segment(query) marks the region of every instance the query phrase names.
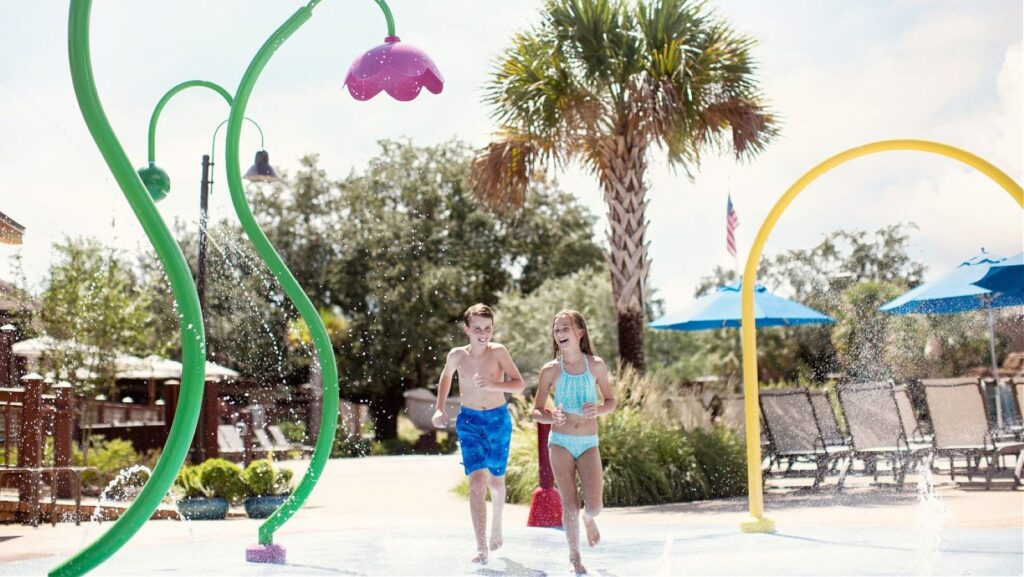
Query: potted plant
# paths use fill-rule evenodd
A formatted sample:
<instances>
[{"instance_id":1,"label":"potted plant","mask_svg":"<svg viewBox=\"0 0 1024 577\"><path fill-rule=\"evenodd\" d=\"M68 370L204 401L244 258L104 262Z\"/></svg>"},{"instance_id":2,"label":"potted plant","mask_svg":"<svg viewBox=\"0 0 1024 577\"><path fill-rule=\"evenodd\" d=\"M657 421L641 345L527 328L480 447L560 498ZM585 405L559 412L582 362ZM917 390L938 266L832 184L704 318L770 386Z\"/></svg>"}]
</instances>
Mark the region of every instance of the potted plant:
<instances>
[{"instance_id":1,"label":"potted plant","mask_svg":"<svg viewBox=\"0 0 1024 577\"><path fill-rule=\"evenodd\" d=\"M175 480L174 487L180 496L177 507L184 518L190 520L204 520L225 519L229 506L233 502L237 503L246 492L245 487L241 480L242 469L238 465L222 459L210 459L198 465L183 467Z\"/></svg>"},{"instance_id":2,"label":"potted plant","mask_svg":"<svg viewBox=\"0 0 1024 577\"><path fill-rule=\"evenodd\" d=\"M291 491L291 481L293 473L290 469L284 468L275 469L271 461L267 459L253 460L242 473L242 480L248 491L248 496L244 502L246 513L250 518L259 519L267 518L286 501Z\"/></svg>"}]
</instances>

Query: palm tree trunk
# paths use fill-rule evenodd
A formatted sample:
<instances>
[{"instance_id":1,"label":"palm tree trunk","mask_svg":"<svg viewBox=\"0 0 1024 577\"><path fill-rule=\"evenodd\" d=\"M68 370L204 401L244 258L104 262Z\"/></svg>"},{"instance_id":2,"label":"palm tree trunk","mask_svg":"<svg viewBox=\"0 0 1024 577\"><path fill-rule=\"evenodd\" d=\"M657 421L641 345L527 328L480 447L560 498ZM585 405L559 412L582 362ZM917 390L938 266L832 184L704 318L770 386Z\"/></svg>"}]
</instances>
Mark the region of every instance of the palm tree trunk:
<instances>
[{"instance_id":1,"label":"palm tree trunk","mask_svg":"<svg viewBox=\"0 0 1024 577\"><path fill-rule=\"evenodd\" d=\"M617 318L620 364L632 366L640 372L645 370L643 343L645 287L651 261L647 255L647 244L644 238L648 223L645 218L647 186L644 181L646 166L646 145L629 136L632 131L626 130L619 134L603 140L599 146L601 162L599 174L608 211L607 217L610 231L608 235L609 247L608 258Z\"/></svg>"}]
</instances>

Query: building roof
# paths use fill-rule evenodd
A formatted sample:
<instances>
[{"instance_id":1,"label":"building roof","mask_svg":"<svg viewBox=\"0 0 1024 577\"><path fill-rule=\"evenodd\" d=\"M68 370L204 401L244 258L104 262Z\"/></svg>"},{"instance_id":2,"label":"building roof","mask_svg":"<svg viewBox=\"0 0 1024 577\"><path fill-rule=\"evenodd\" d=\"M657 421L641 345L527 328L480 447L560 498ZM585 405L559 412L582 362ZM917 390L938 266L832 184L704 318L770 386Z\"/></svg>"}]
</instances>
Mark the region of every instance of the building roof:
<instances>
[{"instance_id":1,"label":"building roof","mask_svg":"<svg viewBox=\"0 0 1024 577\"><path fill-rule=\"evenodd\" d=\"M0 244L7 244L18 245L22 244L22 238L25 227L0 211Z\"/></svg>"}]
</instances>

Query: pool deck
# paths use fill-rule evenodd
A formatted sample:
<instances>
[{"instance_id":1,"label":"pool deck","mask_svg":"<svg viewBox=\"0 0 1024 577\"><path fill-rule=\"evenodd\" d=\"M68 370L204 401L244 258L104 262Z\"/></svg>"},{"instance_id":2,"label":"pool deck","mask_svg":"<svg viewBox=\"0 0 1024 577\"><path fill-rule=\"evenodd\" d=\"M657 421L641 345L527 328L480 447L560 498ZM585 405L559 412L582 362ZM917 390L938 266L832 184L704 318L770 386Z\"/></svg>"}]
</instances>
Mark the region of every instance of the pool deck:
<instances>
[{"instance_id":1,"label":"pool deck","mask_svg":"<svg viewBox=\"0 0 1024 577\"><path fill-rule=\"evenodd\" d=\"M737 527L746 517L745 498L648 507L607 508L599 518L603 539L599 547L583 550L583 561L594 575L853 575L929 574L1024 575L1024 492L998 487L991 491L953 486L948 477L936 479L937 500L921 501L914 489L916 478L910 477L905 492L870 485L869 479L854 479L840 496L827 487L815 494L798 487L799 480L771 481L765 498L768 514L778 528L773 534L743 534ZM126 546L92 573L96 575L521 575L534 577L569 574L564 536L561 530L526 528L528 506L508 505L505 511L505 546L483 567L467 562L475 552L466 501L450 491L462 476L458 456L429 457L413 456L331 460L307 505L274 538L288 550L287 565L246 564L244 547L255 542L259 521L238 518L221 521L184 522L169 520L148 522ZM108 528L110 524L40 526L0 525L0 575L43 575ZM308 462L287 462L298 474Z\"/></svg>"}]
</instances>

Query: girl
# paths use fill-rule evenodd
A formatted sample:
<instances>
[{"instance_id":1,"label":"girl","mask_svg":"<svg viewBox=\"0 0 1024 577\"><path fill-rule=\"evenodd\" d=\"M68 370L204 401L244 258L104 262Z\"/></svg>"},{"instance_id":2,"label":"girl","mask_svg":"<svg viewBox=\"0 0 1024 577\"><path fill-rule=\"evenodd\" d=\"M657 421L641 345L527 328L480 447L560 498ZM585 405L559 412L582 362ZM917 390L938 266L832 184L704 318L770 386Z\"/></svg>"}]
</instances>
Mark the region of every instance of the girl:
<instances>
[{"instance_id":1,"label":"girl","mask_svg":"<svg viewBox=\"0 0 1024 577\"><path fill-rule=\"evenodd\" d=\"M578 473L585 507L582 517L591 548L599 542L600 536L595 520L603 505L602 465L598 448L598 431L597 416L607 414L615 409L616 401L611 390L607 365L601 358L594 356L585 321L579 311L563 310L554 316L552 333L554 359L541 369L532 415L535 422L553 425L549 440L550 458L563 509L563 524L570 551L570 562L576 574L586 574L579 552L579 527L580 507L576 481ZM556 407L550 413L544 409L550 394ZM598 405L598 388L602 402Z\"/></svg>"}]
</instances>

